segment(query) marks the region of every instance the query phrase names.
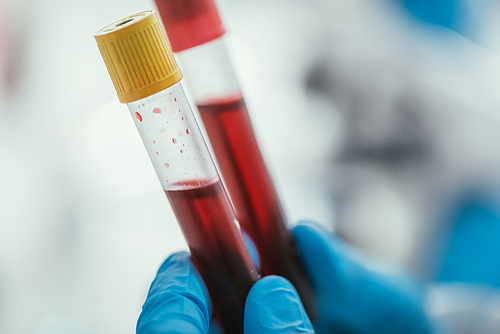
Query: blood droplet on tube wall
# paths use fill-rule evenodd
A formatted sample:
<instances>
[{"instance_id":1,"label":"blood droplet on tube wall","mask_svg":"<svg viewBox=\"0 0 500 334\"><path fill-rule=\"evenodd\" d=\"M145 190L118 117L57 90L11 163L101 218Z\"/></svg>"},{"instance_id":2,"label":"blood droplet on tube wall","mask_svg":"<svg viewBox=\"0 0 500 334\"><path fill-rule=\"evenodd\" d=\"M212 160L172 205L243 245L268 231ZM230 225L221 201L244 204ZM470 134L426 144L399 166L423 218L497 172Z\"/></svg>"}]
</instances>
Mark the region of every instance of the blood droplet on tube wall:
<instances>
[{"instance_id":1,"label":"blood droplet on tube wall","mask_svg":"<svg viewBox=\"0 0 500 334\"><path fill-rule=\"evenodd\" d=\"M137 119L135 123L167 197L172 207L191 252L192 259L208 290L216 316L226 334L243 333L243 319L246 297L250 289L260 276L252 260L237 224L236 217L227 195L220 181L218 173L208 151L181 84L182 75L169 49L168 43L154 12L145 11L126 18L106 27L97 33L95 37L121 102L127 103L131 115ZM141 66L137 66L137 57L146 57L143 48L156 56L140 60ZM127 38L128 48L114 49L115 43L120 43ZM129 80L139 77L149 79L138 82ZM148 73L159 73L154 77L148 77ZM138 112L139 108L153 112Z\"/></svg>"}]
</instances>

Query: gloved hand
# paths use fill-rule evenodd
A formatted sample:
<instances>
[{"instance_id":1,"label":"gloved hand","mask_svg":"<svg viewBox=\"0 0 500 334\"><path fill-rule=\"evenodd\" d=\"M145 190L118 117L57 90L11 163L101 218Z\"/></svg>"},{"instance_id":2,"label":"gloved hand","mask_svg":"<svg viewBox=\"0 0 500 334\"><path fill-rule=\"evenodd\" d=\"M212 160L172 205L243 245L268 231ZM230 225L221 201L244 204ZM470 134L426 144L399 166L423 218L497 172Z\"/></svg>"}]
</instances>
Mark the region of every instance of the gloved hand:
<instances>
[{"instance_id":1,"label":"gloved hand","mask_svg":"<svg viewBox=\"0 0 500 334\"><path fill-rule=\"evenodd\" d=\"M172 255L164 262L151 286L148 296L137 324L137 334L163 334L170 333L215 334L222 333L217 323L213 318L213 310L205 287L187 252L181 252ZM252 287L247 298L245 309L245 334L280 333L315 333L295 289L286 279L276 276L269 276L260 280Z\"/></svg>"},{"instance_id":2,"label":"gloved hand","mask_svg":"<svg viewBox=\"0 0 500 334\"><path fill-rule=\"evenodd\" d=\"M377 260L371 259L357 251L318 225L312 223L299 225L292 230L303 262L316 294L319 311L318 318L314 326L316 333L396 334L429 333L435 333L424 312L422 299L423 293L422 287L407 274L395 270L387 266L377 265ZM383 273L379 268L384 268Z\"/></svg>"},{"instance_id":3,"label":"gloved hand","mask_svg":"<svg viewBox=\"0 0 500 334\"><path fill-rule=\"evenodd\" d=\"M405 333L433 333L423 311L420 287L405 275L382 274L368 268L369 264L358 254L341 241L317 225L298 225L293 232L305 266L314 288L319 306L319 316L315 325L316 333L373 333L382 334ZM183 252L172 255L160 268L158 274L152 285L137 324L137 334L156 333L220 333L216 321L211 321L213 313L207 291L191 261L188 253ZM262 333L315 333L296 292L289 282L273 275L262 279L255 284L250 291L246 301L244 326L245 334Z\"/></svg>"}]
</instances>

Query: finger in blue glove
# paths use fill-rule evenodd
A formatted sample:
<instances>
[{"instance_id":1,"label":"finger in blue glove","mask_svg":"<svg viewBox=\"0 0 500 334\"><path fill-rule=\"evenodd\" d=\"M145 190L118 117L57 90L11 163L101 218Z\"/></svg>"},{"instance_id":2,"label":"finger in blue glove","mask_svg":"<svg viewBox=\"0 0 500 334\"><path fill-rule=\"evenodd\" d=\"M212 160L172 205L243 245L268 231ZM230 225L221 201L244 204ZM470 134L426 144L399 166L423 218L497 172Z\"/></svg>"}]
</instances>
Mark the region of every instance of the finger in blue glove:
<instances>
[{"instance_id":1,"label":"finger in blue glove","mask_svg":"<svg viewBox=\"0 0 500 334\"><path fill-rule=\"evenodd\" d=\"M312 325L296 290L288 280L278 276L267 276L255 283L248 295L245 306L244 331L245 334L278 333L315 333Z\"/></svg>"},{"instance_id":2,"label":"finger in blue glove","mask_svg":"<svg viewBox=\"0 0 500 334\"><path fill-rule=\"evenodd\" d=\"M172 334L176 333L191 334L222 334L221 330L213 316L211 303L206 289L187 252L180 252L173 255L166 260L160 268L156 277L152 284L137 324L137 334ZM295 289L286 279L276 276L269 276L257 282L252 288L248 295L245 309L245 334L264 333L314 333L311 323Z\"/></svg>"},{"instance_id":3,"label":"finger in blue glove","mask_svg":"<svg viewBox=\"0 0 500 334\"><path fill-rule=\"evenodd\" d=\"M171 255L159 268L157 275L151 286L137 323L136 334L154 334L179 333L188 334L192 333L203 334L218 334L223 333L218 323L213 317L212 307L207 290L188 252L181 252ZM259 260L255 246L249 237L244 233L243 235L253 261L259 266Z\"/></svg>"},{"instance_id":4,"label":"finger in blue glove","mask_svg":"<svg viewBox=\"0 0 500 334\"><path fill-rule=\"evenodd\" d=\"M189 252L180 252L172 255L164 262L158 271L157 275L151 286L137 323L136 334L173 334L177 333L188 334L205 334L209 333L212 309L207 290L191 260ZM215 334L216 330L210 333Z\"/></svg>"}]
</instances>

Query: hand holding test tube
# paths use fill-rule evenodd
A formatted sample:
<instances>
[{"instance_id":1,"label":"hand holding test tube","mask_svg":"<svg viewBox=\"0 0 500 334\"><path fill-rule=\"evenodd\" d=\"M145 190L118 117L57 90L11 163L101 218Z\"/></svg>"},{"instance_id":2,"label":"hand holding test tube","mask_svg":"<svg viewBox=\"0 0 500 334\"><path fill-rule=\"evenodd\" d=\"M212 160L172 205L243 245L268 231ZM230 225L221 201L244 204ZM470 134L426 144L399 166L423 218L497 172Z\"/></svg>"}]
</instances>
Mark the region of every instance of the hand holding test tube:
<instances>
[{"instance_id":1,"label":"hand holding test tube","mask_svg":"<svg viewBox=\"0 0 500 334\"><path fill-rule=\"evenodd\" d=\"M320 314L313 327L294 287L286 280L277 276L267 276L255 283L247 297L245 308L244 327L244 334L316 333L321 334L340 333L395 334L407 333L416 334L435 334L440 333L425 312L424 303L424 292L422 284L408 274L397 268L381 272L365 265L378 262L350 246L315 223L298 224L292 231L300 251L301 257L318 298ZM137 334L160 333L166 332L174 326L179 333L220 334L217 323L211 319L211 305L204 286L194 269L186 252L174 254L164 262L152 284L137 324ZM166 293L166 291L181 292L180 296Z\"/></svg>"}]
</instances>

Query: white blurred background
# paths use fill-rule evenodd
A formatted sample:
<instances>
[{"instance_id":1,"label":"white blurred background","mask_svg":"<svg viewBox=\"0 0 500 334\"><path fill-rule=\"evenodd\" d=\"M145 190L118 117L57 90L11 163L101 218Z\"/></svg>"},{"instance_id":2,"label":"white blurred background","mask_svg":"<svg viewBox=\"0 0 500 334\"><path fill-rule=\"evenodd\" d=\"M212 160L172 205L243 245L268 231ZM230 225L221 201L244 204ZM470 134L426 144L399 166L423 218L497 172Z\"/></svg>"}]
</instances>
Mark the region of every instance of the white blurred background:
<instances>
[{"instance_id":1,"label":"white blurred background","mask_svg":"<svg viewBox=\"0 0 500 334\"><path fill-rule=\"evenodd\" d=\"M442 215L458 192L472 185L492 186L500 177L500 23L500 2L492 0L455 0L456 10L449 15L426 16L413 0L220 0L218 5L228 31L226 40L244 92L261 148L280 192L291 225L305 219L318 221L364 250L400 264L424 279L432 279L438 262L431 252L443 231ZM125 106L119 103L92 35L107 24L139 11L156 8L152 0L118 1L0 0L0 333L58 334L63 333L134 333L141 306L159 265L174 251L188 249ZM452 0L440 1L444 6Z\"/></svg>"}]
</instances>

